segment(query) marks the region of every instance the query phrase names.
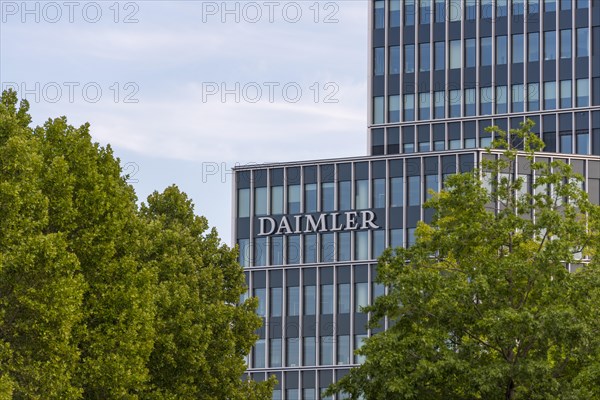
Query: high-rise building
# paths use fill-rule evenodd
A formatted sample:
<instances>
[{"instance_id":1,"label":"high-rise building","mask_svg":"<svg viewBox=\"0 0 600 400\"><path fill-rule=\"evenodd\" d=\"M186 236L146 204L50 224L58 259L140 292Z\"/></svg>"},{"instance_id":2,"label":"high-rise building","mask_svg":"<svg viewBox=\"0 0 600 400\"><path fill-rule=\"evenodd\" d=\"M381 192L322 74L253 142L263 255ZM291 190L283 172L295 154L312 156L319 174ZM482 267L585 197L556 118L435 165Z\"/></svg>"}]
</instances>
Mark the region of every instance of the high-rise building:
<instances>
[{"instance_id":1,"label":"high-rise building","mask_svg":"<svg viewBox=\"0 0 600 400\"><path fill-rule=\"evenodd\" d=\"M584 185L594 203L600 203L600 0L371 0L370 5L369 144L370 156L327 160L291 162L236 168L234 184L234 242L240 246L240 260L246 271L248 295L259 298L259 312L265 323L258 333L260 337L248 359L248 373L257 381L275 373L279 382L273 399L319 399L321 391L362 361L352 353L371 332L366 326L368 316L360 311L386 290L375 282L377 257L387 246L410 246L418 220L430 221L433 211L421 208L429 189L441 190L445 176L477 167L493 137L484 128L495 125L507 131L529 117L546 145L538 160L564 160L585 177ZM530 188L534 178L524 157L520 157L513 175L522 177Z\"/></svg>"}]
</instances>

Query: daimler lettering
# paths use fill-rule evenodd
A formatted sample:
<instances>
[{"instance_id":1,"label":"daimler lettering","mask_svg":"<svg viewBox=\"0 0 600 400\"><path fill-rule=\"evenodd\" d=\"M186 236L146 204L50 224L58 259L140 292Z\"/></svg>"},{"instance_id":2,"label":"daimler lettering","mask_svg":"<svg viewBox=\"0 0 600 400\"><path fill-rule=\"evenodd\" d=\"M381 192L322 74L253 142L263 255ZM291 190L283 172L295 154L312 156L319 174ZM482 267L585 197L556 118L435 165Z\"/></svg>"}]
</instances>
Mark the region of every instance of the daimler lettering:
<instances>
[{"instance_id":1,"label":"daimler lettering","mask_svg":"<svg viewBox=\"0 0 600 400\"><path fill-rule=\"evenodd\" d=\"M295 234L317 232L331 232L347 230L368 229L379 229L380 227L374 222L376 218L374 212L366 210L367 211L353 211L342 213L324 213L317 216L311 215L297 215L292 218L283 216L279 221L272 217L259 217L259 236Z\"/></svg>"}]
</instances>

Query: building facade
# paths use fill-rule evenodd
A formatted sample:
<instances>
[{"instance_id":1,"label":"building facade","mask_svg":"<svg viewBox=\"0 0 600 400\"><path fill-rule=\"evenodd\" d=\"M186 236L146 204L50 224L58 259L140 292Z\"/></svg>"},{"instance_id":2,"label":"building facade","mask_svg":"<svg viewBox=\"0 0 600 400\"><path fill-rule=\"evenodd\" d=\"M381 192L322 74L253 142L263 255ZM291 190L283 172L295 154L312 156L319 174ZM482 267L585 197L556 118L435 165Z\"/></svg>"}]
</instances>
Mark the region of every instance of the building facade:
<instances>
[{"instance_id":1,"label":"building facade","mask_svg":"<svg viewBox=\"0 0 600 400\"><path fill-rule=\"evenodd\" d=\"M526 118L532 119L547 148L537 156L541 161L564 160L585 177L584 185L594 203L600 204L600 1L594 0L376 0L370 2L371 69L369 79L369 155L364 157L281 163L235 168L233 236L240 249L240 263L244 266L249 289L247 295L259 298L259 314L265 319L256 344L248 358L248 375L259 381L274 373L279 381L273 399L320 399L322 390L362 361L352 353L373 331L366 328L368 316L360 310L386 291L376 282L376 257L388 246L411 246L418 220L430 221L433 212L422 207L430 189L441 190L445 176L474 169L486 155L484 149L493 139L484 127L496 125L504 129L516 127ZM525 158L519 158L514 174L525 179L529 188L534 180Z\"/></svg>"}]
</instances>

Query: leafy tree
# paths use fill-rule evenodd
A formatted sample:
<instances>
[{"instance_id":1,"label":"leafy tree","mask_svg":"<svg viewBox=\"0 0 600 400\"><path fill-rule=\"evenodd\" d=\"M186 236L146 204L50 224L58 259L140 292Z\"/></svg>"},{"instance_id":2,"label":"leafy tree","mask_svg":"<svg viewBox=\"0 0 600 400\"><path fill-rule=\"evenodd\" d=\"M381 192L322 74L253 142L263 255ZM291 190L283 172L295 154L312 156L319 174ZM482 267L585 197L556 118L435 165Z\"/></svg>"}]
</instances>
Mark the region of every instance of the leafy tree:
<instances>
[{"instance_id":1,"label":"leafy tree","mask_svg":"<svg viewBox=\"0 0 600 400\"><path fill-rule=\"evenodd\" d=\"M240 378L246 368L244 358L257 338L253 332L261 325L261 319L254 313L257 305L255 298L238 305L240 297L245 291L245 279L241 268L237 262L237 253L221 243L215 230L208 231L208 224L205 218L194 215L192 202L175 186L171 186L162 193L155 192L148 199L148 205L142 205L141 214L148 229L144 260L156 270L158 275L156 333L155 345L150 360L151 389L148 399L270 399L273 381L258 384L250 381L242 382Z\"/></svg>"},{"instance_id":2,"label":"leafy tree","mask_svg":"<svg viewBox=\"0 0 600 400\"><path fill-rule=\"evenodd\" d=\"M600 220L599 207L591 204L581 186L581 178L562 162L548 162L535 156L544 144L530 130L533 124L529 121L519 129L507 133L492 127L497 138L486 155L480 170L450 177L442 190L428 203L437 212L431 224L419 223L416 244L408 249L387 250L378 262L378 280L388 287L388 294L378 299L369 309L373 314L372 322L387 317L391 328L370 338L358 352L366 357L366 362L329 389L331 393L343 391L355 398L380 399L600 399L600 348L598 315L600 295L600 268L597 256L592 263L587 263L591 254L598 253ZM536 180L532 183L517 173L527 170ZM565 265L580 268L570 274Z\"/></svg>"}]
</instances>

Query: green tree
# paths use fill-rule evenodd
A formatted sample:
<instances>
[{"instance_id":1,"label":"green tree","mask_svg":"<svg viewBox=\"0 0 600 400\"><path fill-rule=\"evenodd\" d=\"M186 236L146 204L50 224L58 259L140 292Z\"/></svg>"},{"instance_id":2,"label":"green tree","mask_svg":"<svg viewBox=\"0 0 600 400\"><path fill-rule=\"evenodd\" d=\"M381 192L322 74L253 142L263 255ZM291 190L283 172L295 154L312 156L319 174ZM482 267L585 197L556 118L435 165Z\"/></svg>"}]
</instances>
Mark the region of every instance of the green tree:
<instances>
[{"instance_id":1,"label":"green tree","mask_svg":"<svg viewBox=\"0 0 600 400\"><path fill-rule=\"evenodd\" d=\"M141 215L148 229L146 242L143 247L145 261L155 269L158 273L156 332L156 340L150 360L151 390L147 397L153 399L270 399L273 382L257 383L240 379L246 367L244 358L257 338L253 332L262 324L255 312L257 304L254 298L239 304L240 296L246 291L243 271L237 262L237 253L221 243L214 229L209 232L206 218L195 216L192 202L176 186L171 186L162 193L155 193L148 197L148 205L141 206Z\"/></svg>"},{"instance_id":2,"label":"green tree","mask_svg":"<svg viewBox=\"0 0 600 400\"><path fill-rule=\"evenodd\" d=\"M566 164L535 157L544 144L530 130L533 124L529 121L508 134L497 128L491 128L497 138L486 155L480 170L450 177L442 191L428 203L437 212L431 224L419 223L416 244L408 249L387 250L378 262L378 280L388 287L388 294L378 299L370 309L373 322L388 317L390 328L369 338L358 352L366 357L366 362L330 388L331 393L344 391L353 398L380 399L600 399L600 325L598 321L600 280L598 257L591 263L586 262L599 246L599 208L590 203L581 186L581 178ZM565 264L580 268L570 274Z\"/></svg>"}]
</instances>

